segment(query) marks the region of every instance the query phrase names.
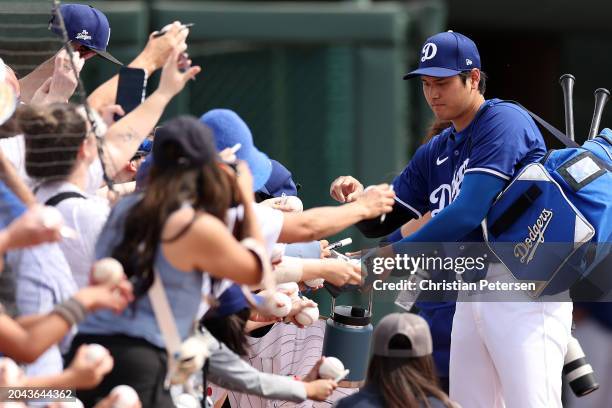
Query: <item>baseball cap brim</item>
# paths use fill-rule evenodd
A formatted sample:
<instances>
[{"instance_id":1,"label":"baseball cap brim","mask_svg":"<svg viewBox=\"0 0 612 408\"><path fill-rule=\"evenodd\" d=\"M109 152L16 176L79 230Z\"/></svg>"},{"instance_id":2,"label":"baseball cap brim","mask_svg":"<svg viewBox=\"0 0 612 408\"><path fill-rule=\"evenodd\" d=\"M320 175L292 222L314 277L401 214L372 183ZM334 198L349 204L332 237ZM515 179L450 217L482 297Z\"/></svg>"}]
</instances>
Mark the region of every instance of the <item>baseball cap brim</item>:
<instances>
[{"instance_id":1,"label":"baseball cap brim","mask_svg":"<svg viewBox=\"0 0 612 408\"><path fill-rule=\"evenodd\" d=\"M98 50L91 48L90 49L103 58L108 60L109 61L118 65L123 66L123 64L109 53L106 51Z\"/></svg>"},{"instance_id":2,"label":"baseball cap brim","mask_svg":"<svg viewBox=\"0 0 612 408\"><path fill-rule=\"evenodd\" d=\"M435 77L449 77L457 75L463 71L459 71L445 68L435 67L429 67L427 68L423 68L415 70L406 74L403 78L404 80L413 78L419 76L425 75Z\"/></svg>"}]
</instances>

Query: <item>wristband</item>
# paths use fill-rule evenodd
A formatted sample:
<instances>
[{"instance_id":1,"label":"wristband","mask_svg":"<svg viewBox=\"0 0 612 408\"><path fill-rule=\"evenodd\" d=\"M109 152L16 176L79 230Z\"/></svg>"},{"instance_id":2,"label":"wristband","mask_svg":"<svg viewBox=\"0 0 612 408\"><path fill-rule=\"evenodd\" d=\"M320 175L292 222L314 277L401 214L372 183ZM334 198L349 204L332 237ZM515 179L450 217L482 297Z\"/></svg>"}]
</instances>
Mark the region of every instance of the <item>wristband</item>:
<instances>
[{"instance_id":1,"label":"wristband","mask_svg":"<svg viewBox=\"0 0 612 408\"><path fill-rule=\"evenodd\" d=\"M84 320L87 314L87 310L80 302L73 298L70 298L65 301L56 305L51 313L57 314L65 320L71 325L75 325L78 324Z\"/></svg>"},{"instance_id":2,"label":"wristband","mask_svg":"<svg viewBox=\"0 0 612 408\"><path fill-rule=\"evenodd\" d=\"M262 278L260 284L255 287L271 290L274 288L275 284L274 277L271 271L271 266L270 261L266 253L265 247L259 243L254 239L249 237L244 239L240 241L241 245L250 251L257 257L261 267L262 273Z\"/></svg>"}]
</instances>

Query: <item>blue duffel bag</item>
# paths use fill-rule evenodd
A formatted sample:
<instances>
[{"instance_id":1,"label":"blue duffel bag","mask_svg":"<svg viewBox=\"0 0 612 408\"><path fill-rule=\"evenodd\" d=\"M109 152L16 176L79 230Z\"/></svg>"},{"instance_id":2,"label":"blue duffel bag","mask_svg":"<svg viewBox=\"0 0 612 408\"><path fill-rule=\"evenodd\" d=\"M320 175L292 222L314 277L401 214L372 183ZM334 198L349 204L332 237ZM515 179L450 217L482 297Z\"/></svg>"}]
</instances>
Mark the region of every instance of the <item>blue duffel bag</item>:
<instances>
[{"instance_id":1,"label":"blue duffel bag","mask_svg":"<svg viewBox=\"0 0 612 408\"><path fill-rule=\"evenodd\" d=\"M498 197L483 223L484 238L492 251L519 281L535 283L536 290L530 291L533 297L558 294L567 290L576 282L586 277L610 252L612 237L612 130L604 129L601 134L580 146L550 151L540 162L531 164L522 169Z\"/></svg>"}]
</instances>

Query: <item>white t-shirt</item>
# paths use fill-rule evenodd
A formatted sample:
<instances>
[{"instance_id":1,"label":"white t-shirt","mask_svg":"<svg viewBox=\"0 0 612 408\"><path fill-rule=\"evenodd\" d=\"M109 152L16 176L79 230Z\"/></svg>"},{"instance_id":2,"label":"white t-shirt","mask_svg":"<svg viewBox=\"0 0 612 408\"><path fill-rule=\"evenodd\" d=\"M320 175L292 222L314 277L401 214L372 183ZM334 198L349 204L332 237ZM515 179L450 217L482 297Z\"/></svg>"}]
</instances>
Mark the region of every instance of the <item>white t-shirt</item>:
<instances>
[{"instance_id":1,"label":"white t-shirt","mask_svg":"<svg viewBox=\"0 0 612 408\"><path fill-rule=\"evenodd\" d=\"M23 135L18 135L13 137L0 139L0 148L4 154L13 165L17 171L18 175L26 182L28 186L33 187L36 183L27 174L25 164L25 141ZM88 168L88 183L85 191L89 194L94 194L102 186L104 179L104 175L101 162L97 157Z\"/></svg>"},{"instance_id":2,"label":"white t-shirt","mask_svg":"<svg viewBox=\"0 0 612 408\"><path fill-rule=\"evenodd\" d=\"M281 231L284 217L282 212L267 206L254 204L254 211L256 216L264 238L266 250L270 256L275 246ZM202 292L203 298L198 315L201 317L208 311L210 307L206 299L209 296L217 298L230 286L234 283L230 280L224 279L218 282L214 285L211 284L210 276L206 275L203 284ZM244 213L242 205L234 208L229 209L226 216L226 223L232 232L237 218L242 218Z\"/></svg>"},{"instance_id":3,"label":"white t-shirt","mask_svg":"<svg viewBox=\"0 0 612 408\"><path fill-rule=\"evenodd\" d=\"M70 267L73 276L79 288L89 285L89 277L92 264L95 259L95 247L99 234L109 215L110 209L108 201L95 195L85 193L73 184L65 182L49 182L41 185L36 193L37 201L43 203L50 198L61 192L78 192L87 198L67 198L55 206L63 216L65 225L75 230L79 236L75 238L64 238L58 243Z\"/></svg>"},{"instance_id":4,"label":"white t-shirt","mask_svg":"<svg viewBox=\"0 0 612 408\"><path fill-rule=\"evenodd\" d=\"M0 139L0 148L5 156L13 165L17 171L18 175L30 186L32 185L31 181L27 175L25 168L25 143L23 135L18 135L13 137Z\"/></svg>"},{"instance_id":5,"label":"white t-shirt","mask_svg":"<svg viewBox=\"0 0 612 408\"><path fill-rule=\"evenodd\" d=\"M280 235L284 220L284 216L282 211L274 209L265 205L254 204L254 212L262 232L267 253L272 254L275 245ZM243 216L243 210L242 205L228 210L226 218L226 223L231 232L234 228L235 223L238 216L241 220Z\"/></svg>"}]
</instances>

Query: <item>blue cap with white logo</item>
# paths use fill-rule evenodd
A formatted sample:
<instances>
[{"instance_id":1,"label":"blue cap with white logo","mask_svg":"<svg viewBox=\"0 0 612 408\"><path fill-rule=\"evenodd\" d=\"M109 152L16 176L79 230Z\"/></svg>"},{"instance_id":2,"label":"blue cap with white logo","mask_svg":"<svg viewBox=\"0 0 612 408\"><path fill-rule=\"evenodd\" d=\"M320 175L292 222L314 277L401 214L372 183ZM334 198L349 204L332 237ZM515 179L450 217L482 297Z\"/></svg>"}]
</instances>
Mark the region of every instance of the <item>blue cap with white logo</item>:
<instances>
[{"instance_id":1,"label":"blue cap with white logo","mask_svg":"<svg viewBox=\"0 0 612 408\"><path fill-rule=\"evenodd\" d=\"M77 4L62 4L59 8L69 40L75 41L87 47L102 57L118 65L123 65L107 51L107 47L110 37L110 27L106 16L99 10L89 5ZM52 18L49 24L49 29L61 37L62 35L62 28L57 13L54 9Z\"/></svg>"},{"instance_id":2,"label":"blue cap with white logo","mask_svg":"<svg viewBox=\"0 0 612 408\"><path fill-rule=\"evenodd\" d=\"M421 50L419 68L405 75L403 79L409 79L417 76L424 75L435 77L449 77L476 68L481 69L480 55L474 42L467 37L459 33L449 31L437 34L427 39Z\"/></svg>"}]
</instances>

